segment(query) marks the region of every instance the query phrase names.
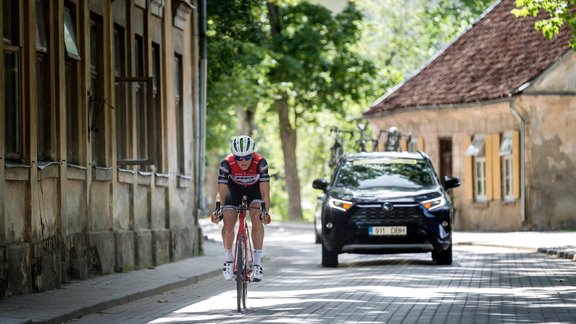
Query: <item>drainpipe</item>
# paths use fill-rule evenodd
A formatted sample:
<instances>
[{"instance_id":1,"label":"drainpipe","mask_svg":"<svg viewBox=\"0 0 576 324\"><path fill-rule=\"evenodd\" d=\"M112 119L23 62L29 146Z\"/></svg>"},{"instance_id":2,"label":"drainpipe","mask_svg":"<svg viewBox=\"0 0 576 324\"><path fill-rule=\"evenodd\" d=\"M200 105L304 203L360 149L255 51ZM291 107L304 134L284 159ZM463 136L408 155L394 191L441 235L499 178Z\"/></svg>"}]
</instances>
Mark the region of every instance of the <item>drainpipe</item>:
<instances>
[{"instance_id":1,"label":"drainpipe","mask_svg":"<svg viewBox=\"0 0 576 324\"><path fill-rule=\"evenodd\" d=\"M520 193L521 221L523 224L526 220L526 204L525 185L526 187L525 178L525 168L526 170L525 161L525 153L526 149L525 138L525 125L526 123L524 119L518 112L515 107L515 97L511 94L510 108L514 115L520 122L520 141L521 145L520 156ZM522 90L521 91L519 87L518 92L522 91L525 86L521 86Z\"/></svg>"},{"instance_id":2,"label":"drainpipe","mask_svg":"<svg viewBox=\"0 0 576 324\"><path fill-rule=\"evenodd\" d=\"M207 42L206 38L207 20L206 0L199 0L199 52L200 56L199 67L199 116L198 120L199 134L198 152L199 156L198 177L198 204L199 212L203 213L206 208L205 203L205 194L204 185L205 181L206 139L206 113L207 91Z\"/></svg>"}]
</instances>

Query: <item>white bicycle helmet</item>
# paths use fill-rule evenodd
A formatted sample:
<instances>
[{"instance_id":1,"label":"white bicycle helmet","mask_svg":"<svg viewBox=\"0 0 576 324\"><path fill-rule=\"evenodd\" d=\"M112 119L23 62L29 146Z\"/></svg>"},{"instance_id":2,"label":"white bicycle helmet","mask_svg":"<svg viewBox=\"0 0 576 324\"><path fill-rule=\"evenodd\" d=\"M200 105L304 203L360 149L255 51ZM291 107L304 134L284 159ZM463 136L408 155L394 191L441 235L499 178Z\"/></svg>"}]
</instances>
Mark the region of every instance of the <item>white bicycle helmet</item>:
<instances>
[{"instance_id":1,"label":"white bicycle helmet","mask_svg":"<svg viewBox=\"0 0 576 324\"><path fill-rule=\"evenodd\" d=\"M241 135L233 139L231 143L230 142L230 146L232 153L236 156L246 156L251 154L254 152L255 142L250 136L245 135Z\"/></svg>"}]
</instances>

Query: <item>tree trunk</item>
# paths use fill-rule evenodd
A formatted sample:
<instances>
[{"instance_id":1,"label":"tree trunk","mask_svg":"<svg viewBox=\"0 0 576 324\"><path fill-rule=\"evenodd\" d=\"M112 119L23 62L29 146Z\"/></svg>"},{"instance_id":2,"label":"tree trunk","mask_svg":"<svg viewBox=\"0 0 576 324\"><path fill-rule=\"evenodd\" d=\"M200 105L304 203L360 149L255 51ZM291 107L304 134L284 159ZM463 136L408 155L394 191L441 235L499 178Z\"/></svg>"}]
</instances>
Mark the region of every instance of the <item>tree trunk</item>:
<instances>
[{"instance_id":1,"label":"tree trunk","mask_svg":"<svg viewBox=\"0 0 576 324\"><path fill-rule=\"evenodd\" d=\"M239 135L244 135L253 136L253 132L255 128L254 125L254 119L255 115L253 109L247 109L243 107L237 107L236 110L239 116L238 121L238 127Z\"/></svg>"},{"instance_id":2,"label":"tree trunk","mask_svg":"<svg viewBox=\"0 0 576 324\"><path fill-rule=\"evenodd\" d=\"M296 154L297 138L296 128L291 126L290 119L290 108L285 98L276 101L279 117L280 132L284 161L286 186L288 190L288 215L290 220L302 220L302 214L300 188L300 182L298 174L298 170ZM268 0L267 4L270 22L272 38L280 33L281 29L278 19L278 6Z\"/></svg>"},{"instance_id":3,"label":"tree trunk","mask_svg":"<svg viewBox=\"0 0 576 324\"><path fill-rule=\"evenodd\" d=\"M284 159L285 175L286 184L288 191L288 214L290 220L302 220L302 214L300 188L300 182L298 174L297 158L296 154L297 138L297 133L295 127L292 127L289 117L290 113L290 107L284 98L276 102L279 116L280 134Z\"/></svg>"}]
</instances>

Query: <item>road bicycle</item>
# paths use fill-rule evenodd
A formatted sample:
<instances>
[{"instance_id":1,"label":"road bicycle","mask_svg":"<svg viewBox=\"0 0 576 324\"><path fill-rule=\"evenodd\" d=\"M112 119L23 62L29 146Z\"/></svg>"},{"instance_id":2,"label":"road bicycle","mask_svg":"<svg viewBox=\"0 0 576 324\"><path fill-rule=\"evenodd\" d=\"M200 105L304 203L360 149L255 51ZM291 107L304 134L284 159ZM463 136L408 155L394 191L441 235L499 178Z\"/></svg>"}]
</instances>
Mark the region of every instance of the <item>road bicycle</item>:
<instances>
[{"instance_id":1,"label":"road bicycle","mask_svg":"<svg viewBox=\"0 0 576 324\"><path fill-rule=\"evenodd\" d=\"M342 130L334 126L330 128L330 134L334 133L334 143L330 150L330 154L329 167L333 168L337 165L340 159L344 155L344 150L343 135L346 134L352 136L352 132Z\"/></svg>"},{"instance_id":2,"label":"road bicycle","mask_svg":"<svg viewBox=\"0 0 576 324\"><path fill-rule=\"evenodd\" d=\"M235 277L237 292L237 308L238 312L242 312L243 309L246 309L246 303L248 284L251 280L253 261L253 248L246 219L250 208L247 202L247 197L243 195L242 204L233 208L237 213L239 224L234 247L234 262L233 266ZM264 202L261 202L260 210L261 212L261 220L265 225L268 221L264 221L267 216ZM216 211L220 210L220 202L216 202Z\"/></svg>"}]
</instances>

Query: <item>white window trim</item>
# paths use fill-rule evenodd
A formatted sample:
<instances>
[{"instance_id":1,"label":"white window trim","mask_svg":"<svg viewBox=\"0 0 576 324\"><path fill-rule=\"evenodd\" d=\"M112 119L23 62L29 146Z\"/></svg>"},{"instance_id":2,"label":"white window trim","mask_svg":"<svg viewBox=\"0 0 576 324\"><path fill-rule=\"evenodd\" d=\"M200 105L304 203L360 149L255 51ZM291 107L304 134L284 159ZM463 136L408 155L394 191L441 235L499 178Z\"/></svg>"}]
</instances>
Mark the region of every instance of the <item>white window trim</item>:
<instances>
[{"instance_id":1,"label":"white window trim","mask_svg":"<svg viewBox=\"0 0 576 324\"><path fill-rule=\"evenodd\" d=\"M515 198L513 194L513 169L512 171L513 165L513 160L512 155L507 155L502 157L502 193L504 201L511 202L515 201ZM507 186L509 188L508 193L506 190Z\"/></svg>"},{"instance_id":2,"label":"white window trim","mask_svg":"<svg viewBox=\"0 0 576 324\"><path fill-rule=\"evenodd\" d=\"M474 158L474 170L473 168L474 176L474 196L476 201L481 202L485 202L488 200L486 192L486 158L483 156L479 156ZM481 174L479 174L479 170L481 170ZM481 168L478 166L481 165ZM477 188L480 187L480 190Z\"/></svg>"}]
</instances>

